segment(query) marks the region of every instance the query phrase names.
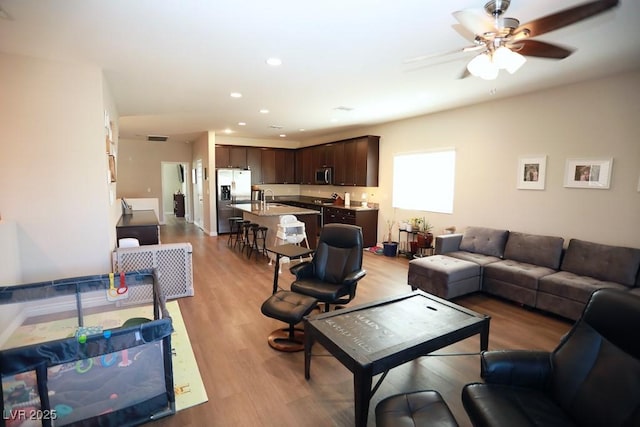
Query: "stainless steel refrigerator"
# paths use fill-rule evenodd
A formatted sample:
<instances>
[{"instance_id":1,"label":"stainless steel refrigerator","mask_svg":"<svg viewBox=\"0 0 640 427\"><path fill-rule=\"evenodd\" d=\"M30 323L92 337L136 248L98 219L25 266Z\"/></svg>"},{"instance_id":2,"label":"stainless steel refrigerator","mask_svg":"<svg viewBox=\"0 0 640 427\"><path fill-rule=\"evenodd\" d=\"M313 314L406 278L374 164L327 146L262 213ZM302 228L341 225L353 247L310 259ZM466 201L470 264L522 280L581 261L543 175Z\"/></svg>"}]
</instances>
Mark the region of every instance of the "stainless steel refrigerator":
<instances>
[{"instance_id":1,"label":"stainless steel refrigerator","mask_svg":"<svg viewBox=\"0 0 640 427\"><path fill-rule=\"evenodd\" d=\"M228 205L232 204L251 203L251 171L240 169L216 169L217 213L217 234L230 233L229 218L233 216L242 216L241 211Z\"/></svg>"}]
</instances>

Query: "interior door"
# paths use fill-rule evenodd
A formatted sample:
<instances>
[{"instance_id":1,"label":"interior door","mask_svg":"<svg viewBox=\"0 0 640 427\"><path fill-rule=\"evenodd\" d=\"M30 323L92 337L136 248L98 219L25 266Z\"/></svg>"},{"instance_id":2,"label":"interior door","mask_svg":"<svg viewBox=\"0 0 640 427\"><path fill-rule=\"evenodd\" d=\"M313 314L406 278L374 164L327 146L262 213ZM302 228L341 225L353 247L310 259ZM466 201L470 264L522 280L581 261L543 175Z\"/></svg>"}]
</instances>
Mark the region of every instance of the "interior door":
<instances>
[{"instance_id":1,"label":"interior door","mask_svg":"<svg viewBox=\"0 0 640 427\"><path fill-rule=\"evenodd\" d=\"M198 159L195 163L195 167L192 173L192 177L194 200L194 224L203 230L203 207L204 203L203 186L202 160Z\"/></svg>"}]
</instances>

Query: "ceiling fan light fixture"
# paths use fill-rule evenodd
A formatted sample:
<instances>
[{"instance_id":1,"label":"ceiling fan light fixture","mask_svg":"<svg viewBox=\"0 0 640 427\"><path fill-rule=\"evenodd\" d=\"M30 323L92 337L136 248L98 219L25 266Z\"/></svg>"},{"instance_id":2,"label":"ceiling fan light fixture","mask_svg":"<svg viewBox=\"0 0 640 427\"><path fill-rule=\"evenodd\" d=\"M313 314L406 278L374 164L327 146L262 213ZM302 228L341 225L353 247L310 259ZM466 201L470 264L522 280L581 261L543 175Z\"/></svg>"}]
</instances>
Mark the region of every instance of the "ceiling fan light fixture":
<instances>
[{"instance_id":1,"label":"ceiling fan light fixture","mask_svg":"<svg viewBox=\"0 0 640 427\"><path fill-rule=\"evenodd\" d=\"M506 70L511 74L515 73L526 61L526 58L522 55L504 46L500 46L493 54L492 59L493 63L500 69Z\"/></svg>"},{"instance_id":2,"label":"ceiling fan light fixture","mask_svg":"<svg viewBox=\"0 0 640 427\"><path fill-rule=\"evenodd\" d=\"M468 64L467 67L468 71L474 76L482 78L486 80L492 80L496 78L498 74L499 70L497 66L492 62L491 58L488 53L482 53L473 58Z\"/></svg>"},{"instance_id":3,"label":"ceiling fan light fixture","mask_svg":"<svg viewBox=\"0 0 640 427\"><path fill-rule=\"evenodd\" d=\"M526 58L522 55L516 52L512 51L509 52L511 52L509 60L509 63L505 69L511 74L515 73L518 70L526 63Z\"/></svg>"}]
</instances>

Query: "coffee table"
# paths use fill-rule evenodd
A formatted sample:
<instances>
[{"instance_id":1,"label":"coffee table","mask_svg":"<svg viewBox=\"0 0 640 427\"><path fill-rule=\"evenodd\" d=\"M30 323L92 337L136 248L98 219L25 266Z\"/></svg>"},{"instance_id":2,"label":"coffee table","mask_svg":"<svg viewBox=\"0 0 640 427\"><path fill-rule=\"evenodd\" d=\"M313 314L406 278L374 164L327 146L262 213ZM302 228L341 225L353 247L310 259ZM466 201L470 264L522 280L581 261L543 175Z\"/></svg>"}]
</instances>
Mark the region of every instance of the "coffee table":
<instances>
[{"instance_id":1,"label":"coffee table","mask_svg":"<svg viewBox=\"0 0 640 427\"><path fill-rule=\"evenodd\" d=\"M354 374L355 426L366 427L370 400L390 369L476 334L480 334L480 350L488 350L490 317L470 310L445 300L418 290L408 294L305 318L304 328L305 338L305 378L310 379L311 346L317 341ZM372 376L384 372L375 387L371 390Z\"/></svg>"}]
</instances>

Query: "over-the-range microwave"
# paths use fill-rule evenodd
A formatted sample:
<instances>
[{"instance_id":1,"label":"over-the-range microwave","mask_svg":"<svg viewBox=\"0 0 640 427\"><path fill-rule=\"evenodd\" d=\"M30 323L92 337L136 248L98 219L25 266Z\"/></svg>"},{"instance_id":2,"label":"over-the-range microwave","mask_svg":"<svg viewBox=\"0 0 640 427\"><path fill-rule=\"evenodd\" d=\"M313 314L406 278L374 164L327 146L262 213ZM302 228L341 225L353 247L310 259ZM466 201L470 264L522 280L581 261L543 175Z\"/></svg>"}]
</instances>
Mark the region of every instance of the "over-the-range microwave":
<instances>
[{"instance_id":1,"label":"over-the-range microwave","mask_svg":"<svg viewBox=\"0 0 640 427\"><path fill-rule=\"evenodd\" d=\"M332 168L330 167L323 167L317 169L315 175L315 184L332 184L333 175L332 172Z\"/></svg>"}]
</instances>

